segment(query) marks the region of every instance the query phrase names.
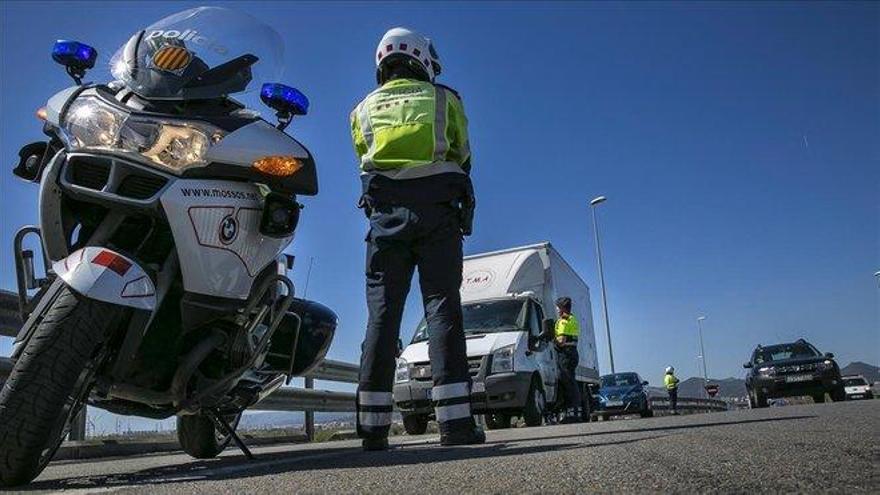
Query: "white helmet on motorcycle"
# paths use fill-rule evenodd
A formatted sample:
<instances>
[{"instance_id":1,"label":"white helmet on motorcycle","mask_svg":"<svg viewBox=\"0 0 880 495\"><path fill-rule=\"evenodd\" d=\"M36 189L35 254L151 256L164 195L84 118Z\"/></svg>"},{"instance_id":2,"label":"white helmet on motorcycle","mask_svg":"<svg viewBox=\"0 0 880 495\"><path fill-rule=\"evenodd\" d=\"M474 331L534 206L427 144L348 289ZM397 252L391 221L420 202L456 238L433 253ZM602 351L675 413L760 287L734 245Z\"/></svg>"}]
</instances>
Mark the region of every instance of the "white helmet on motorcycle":
<instances>
[{"instance_id":1,"label":"white helmet on motorcycle","mask_svg":"<svg viewBox=\"0 0 880 495\"><path fill-rule=\"evenodd\" d=\"M668 374L673 374L674 372L674 367L670 366L669 366L665 368L665 373Z\"/></svg>"},{"instance_id":2,"label":"white helmet on motorcycle","mask_svg":"<svg viewBox=\"0 0 880 495\"><path fill-rule=\"evenodd\" d=\"M391 29L385 33L378 46L376 52L377 79L380 84L384 83L386 77L383 73L385 68L395 62L405 63L409 69L426 77L429 81L433 82L436 76L441 73L441 67L437 53L430 39L425 37L414 31L401 27Z\"/></svg>"}]
</instances>

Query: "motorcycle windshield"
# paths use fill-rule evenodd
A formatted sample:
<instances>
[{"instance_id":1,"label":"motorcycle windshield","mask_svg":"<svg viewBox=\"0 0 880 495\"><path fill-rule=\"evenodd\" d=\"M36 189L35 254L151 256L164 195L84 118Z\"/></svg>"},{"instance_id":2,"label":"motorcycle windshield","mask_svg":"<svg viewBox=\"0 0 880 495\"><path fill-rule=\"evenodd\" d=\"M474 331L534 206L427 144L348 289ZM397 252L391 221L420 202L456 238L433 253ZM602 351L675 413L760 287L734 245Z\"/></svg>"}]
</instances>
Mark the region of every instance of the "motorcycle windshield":
<instances>
[{"instance_id":1,"label":"motorcycle windshield","mask_svg":"<svg viewBox=\"0 0 880 495\"><path fill-rule=\"evenodd\" d=\"M127 43L117 50L111 60L111 73L137 94L147 99L210 99L259 89L262 83L278 81L282 73L283 43L279 34L269 26L247 14L221 7L198 7L169 16L134 34Z\"/></svg>"}]
</instances>

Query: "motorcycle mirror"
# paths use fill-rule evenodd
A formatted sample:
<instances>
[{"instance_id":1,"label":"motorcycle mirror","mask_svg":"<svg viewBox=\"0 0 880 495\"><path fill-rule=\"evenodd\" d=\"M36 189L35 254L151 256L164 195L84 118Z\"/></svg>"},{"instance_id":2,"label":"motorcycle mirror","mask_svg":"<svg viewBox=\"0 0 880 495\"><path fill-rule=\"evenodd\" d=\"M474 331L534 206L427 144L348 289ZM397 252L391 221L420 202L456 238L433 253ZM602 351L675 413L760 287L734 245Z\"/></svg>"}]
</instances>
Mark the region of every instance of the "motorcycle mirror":
<instances>
[{"instance_id":1,"label":"motorcycle mirror","mask_svg":"<svg viewBox=\"0 0 880 495\"><path fill-rule=\"evenodd\" d=\"M68 74L73 78L77 85L81 85L81 81L87 70L94 67L97 57L97 50L94 48L81 42L69 40L57 40L53 46L52 55L53 60L66 68Z\"/></svg>"},{"instance_id":2,"label":"motorcycle mirror","mask_svg":"<svg viewBox=\"0 0 880 495\"><path fill-rule=\"evenodd\" d=\"M828 353L825 353L825 357L829 359L833 359L834 358L834 354L830 352L826 352Z\"/></svg>"},{"instance_id":3,"label":"motorcycle mirror","mask_svg":"<svg viewBox=\"0 0 880 495\"><path fill-rule=\"evenodd\" d=\"M278 83L264 83L261 89L260 96L262 102L276 111L276 115L279 120L278 129L282 130L288 125L293 116L298 115L306 115L309 107L309 100L303 93L295 88Z\"/></svg>"}]
</instances>

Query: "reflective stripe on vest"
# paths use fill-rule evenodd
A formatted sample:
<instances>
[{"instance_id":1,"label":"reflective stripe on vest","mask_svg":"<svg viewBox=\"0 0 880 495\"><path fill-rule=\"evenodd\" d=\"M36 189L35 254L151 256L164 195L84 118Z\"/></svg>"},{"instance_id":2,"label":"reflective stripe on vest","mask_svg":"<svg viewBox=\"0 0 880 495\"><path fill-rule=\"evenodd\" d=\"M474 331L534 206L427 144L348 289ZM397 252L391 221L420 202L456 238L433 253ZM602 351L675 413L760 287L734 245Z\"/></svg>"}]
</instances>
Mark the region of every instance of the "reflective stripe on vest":
<instances>
[{"instance_id":1,"label":"reflective stripe on vest","mask_svg":"<svg viewBox=\"0 0 880 495\"><path fill-rule=\"evenodd\" d=\"M447 123L447 112L446 89L434 87L435 101L434 139L434 152L433 156L435 162L440 162L445 160L449 147L446 135Z\"/></svg>"},{"instance_id":2,"label":"reflective stripe on vest","mask_svg":"<svg viewBox=\"0 0 880 495\"><path fill-rule=\"evenodd\" d=\"M373 146L373 132L367 108L366 102L362 102L357 109L357 116L362 134L368 149L368 154Z\"/></svg>"}]
</instances>

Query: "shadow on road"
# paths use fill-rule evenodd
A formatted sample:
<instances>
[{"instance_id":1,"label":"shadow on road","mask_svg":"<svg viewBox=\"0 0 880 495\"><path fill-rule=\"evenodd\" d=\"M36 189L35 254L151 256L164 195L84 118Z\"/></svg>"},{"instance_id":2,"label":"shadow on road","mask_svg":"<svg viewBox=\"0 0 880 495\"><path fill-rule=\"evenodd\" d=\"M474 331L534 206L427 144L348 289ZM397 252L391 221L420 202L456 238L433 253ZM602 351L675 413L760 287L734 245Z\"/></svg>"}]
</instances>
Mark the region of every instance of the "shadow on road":
<instances>
[{"instance_id":1,"label":"shadow on road","mask_svg":"<svg viewBox=\"0 0 880 495\"><path fill-rule=\"evenodd\" d=\"M513 440L497 440L487 441L487 444L497 443L502 444L518 441L561 439L569 438L595 436L669 431L694 429L747 424L785 421L789 420L808 419L814 418L817 416L809 415L799 415L797 416L790 416L770 418L748 419L733 421L725 421L702 423L648 427L642 427L634 429L613 430L588 432L579 432L561 435L543 435L539 437L529 438L521 438Z\"/></svg>"},{"instance_id":2,"label":"shadow on road","mask_svg":"<svg viewBox=\"0 0 880 495\"><path fill-rule=\"evenodd\" d=\"M788 417L663 426L600 432L586 431L571 434L500 441L490 441L483 445L470 447L442 447L435 444L397 447L385 453L366 453L353 447L259 454L254 461L246 461L242 455L147 469L130 473L78 477L56 480L39 481L18 489L24 490L105 489L172 484L208 480L238 479L284 473L334 469L403 466L428 463L515 456L573 449L584 449L629 444L664 437L663 433L677 430L812 418L814 416L792 416ZM661 433L614 441L591 443L577 442L517 447L517 442L615 435L628 433Z\"/></svg>"}]
</instances>

